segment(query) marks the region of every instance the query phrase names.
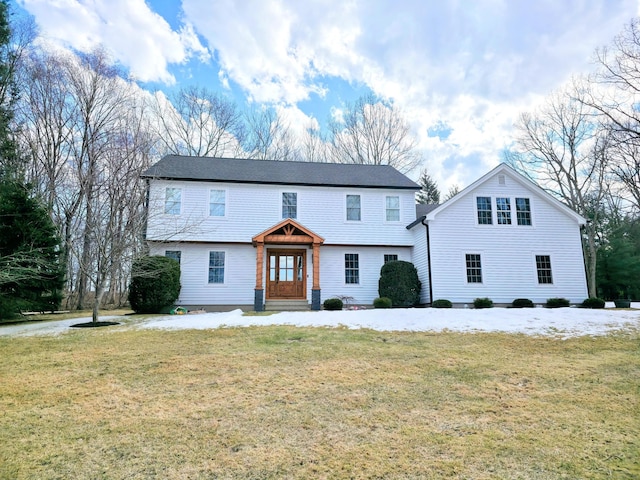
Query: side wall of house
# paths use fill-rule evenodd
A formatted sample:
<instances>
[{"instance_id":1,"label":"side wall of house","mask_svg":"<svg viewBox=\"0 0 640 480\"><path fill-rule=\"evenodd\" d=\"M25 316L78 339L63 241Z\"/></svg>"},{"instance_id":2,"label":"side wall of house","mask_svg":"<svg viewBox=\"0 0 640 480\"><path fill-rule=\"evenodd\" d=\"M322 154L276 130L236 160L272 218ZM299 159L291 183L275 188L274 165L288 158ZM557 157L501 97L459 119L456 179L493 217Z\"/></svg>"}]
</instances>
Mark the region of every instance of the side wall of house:
<instances>
[{"instance_id":1,"label":"side wall of house","mask_svg":"<svg viewBox=\"0 0 640 480\"><path fill-rule=\"evenodd\" d=\"M429 304L432 300L430 297L429 272L427 241L427 234L425 226L420 223L412 228L412 232L414 237L414 245L412 249L411 261L417 269L419 278L421 282L420 304Z\"/></svg>"},{"instance_id":2,"label":"side wall of house","mask_svg":"<svg viewBox=\"0 0 640 480\"><path fill-rule=\"evenodd\" d=\"M431 260L434 298L445 298L457 303L470 304L476 297L490 297L494 302L510 303L517 298L527 298L537 303L543 303L550 297L564 297L573 302L581 302L587 295L587 290L579 226L576 220L535 190L527 188L520 182L508 175L504 176L504 184L500 183L496 174L475 188L441 211L430 222ZM496 197L509 198L513 206L516 197L530 198L532 225L517 225L515 207L511 211L512 225L498 225L496 219ZM491 225L478 225L476 199L480 196L491 198L493 221ZM466 254L480 255L482 279L480 283L467 282ZM539 284L535 257L540 255L549 256L551 263L552 284Z\"/></svg>"}]
</instances>

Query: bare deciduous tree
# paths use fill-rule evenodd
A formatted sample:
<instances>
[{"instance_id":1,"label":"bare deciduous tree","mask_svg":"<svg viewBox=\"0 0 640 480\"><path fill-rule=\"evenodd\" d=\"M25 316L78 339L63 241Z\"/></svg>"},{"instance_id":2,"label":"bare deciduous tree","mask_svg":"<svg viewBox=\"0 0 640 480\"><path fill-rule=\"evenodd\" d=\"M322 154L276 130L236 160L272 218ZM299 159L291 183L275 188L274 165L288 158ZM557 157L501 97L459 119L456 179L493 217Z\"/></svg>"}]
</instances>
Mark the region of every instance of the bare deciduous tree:
<instances>
[{"instance_id":1,"label":"bare deciduous tree","mask_svg":"<svg viewBox=\"0 0 640 480\"><path fill-rule=\"evenodd\" d=\"M409 125L402 117L399 111L391 104L386 104L370 95L359 98L355 103L348 105L342 116L341 121L331 120L329 124L329 128L331 135L331 152L333 161L340 163L390 165L404 173L409 172L421 162L421 156L417 149L417 141L412 137Z\"/></svg>"}]
</instances>

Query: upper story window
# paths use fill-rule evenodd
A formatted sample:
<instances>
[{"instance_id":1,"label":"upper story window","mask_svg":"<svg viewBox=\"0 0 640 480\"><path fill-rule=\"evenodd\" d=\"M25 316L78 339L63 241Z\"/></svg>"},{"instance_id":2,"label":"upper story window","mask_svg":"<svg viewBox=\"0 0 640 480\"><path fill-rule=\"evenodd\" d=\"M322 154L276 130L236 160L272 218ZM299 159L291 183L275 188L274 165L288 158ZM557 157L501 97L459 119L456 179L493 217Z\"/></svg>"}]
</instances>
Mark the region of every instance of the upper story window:
<instances>
[{"instance_id":1,"label":"upper story window","mask_svg":"<svg viewBox=\"0 0 640 480\"><path fill-rule=\"evenodd\" d=\"M511 225L511 211L510 198L497 197L496 199L497 223L503 225Z\"/></svg>"},{"instance_id":2,"label":"upper story window","mask_svg":"<svg viewBox=\"0 0 640 480\"><path fill-rule=\"evenodd\" d=\"M297 219L297 193L293 192L282 192L282 218L288 218Z\"/></svg>"},{"instance_id":3,"label":"upper story window","mask_svg":"<svg viewBox=\"0 0 640 480\"><path fill-rule=\"evenodd\" d=\"M530 202L529 198L515 198L516 207L517 225L531 225L531 211Z\"/></svg>"},{"instance_id":4,"label":"upper story window","mask_svg":"<svg viewBox=\"0 0 640 480\"><path fill-rule=\"evenodd\" d=\"M182 190L181 188L167 187L165 193L165 208L164 210L165 214L176 215L180 215L181 209L181 194Z\"/></svg>"},{"instance_id":5,"label":"upper story window","mask_svg":"<svg viewBox=\"0 0 640 480\"><path fill-rule=\"evenodd\" d=\"M466 263L467 283L482 283L482 279L481 258L480 254L466 254Z\"/></svg>"},{"instance_id":6,"label":"upper story window","mask_svg":"<svg viewBox=\"0 0 640 480\"><path fill-rule=\"evenodd\" d=\"M477 210L478 224L492 224L492 216L491 201L491 197L477 197Z\"/></svg>"},{"instance_id":7,"label":"upper story window","mask_svg":"<svg viewBox=\"0 0 640 480\"><path fill-rule=\"evenodd\" d=\"M345 254L345 284L359 284L359 254Z\"/></svg>"},{"instance_id":8,"label":"upper story window","mask_svg":"<svg viewBox=\"0 0 640 480\"><path fill-rule=\"evenodd\" d=\"M400 221L400 200L399 196L386 196L386 212L385 219L389 222L393 222Z\"/></svg>"},{"instance_id":9,"label":"upper story window","mask_svg":"<svg viewBox=\"0 0 640 480\"><path fill-rule=\"evenodd\" d=\"M165 252L165 257L170 258L176 260L179 264L181 261L181 251L172 251L168 250L166 251Z\"/></svg>"},{"instance_id":10,"label":"upper story window","mask_svg":"<svg viewBox=\"0 0 640 480\"><path fill-rule=\"evenodd\" d=\"M210 193L209 216L224 217L226 213L226 190L211 190Z\"/></svg>"},{"instance_id":11,"label":"upper story window","mask_svg":"<svg viewBox=\"0 0 640 480\"><path fill-rule=\"evenodd\" d=\"M349 221L361 221L361 200L360 195L346 195L346 219Z\"/></svg>"}]
</instances>

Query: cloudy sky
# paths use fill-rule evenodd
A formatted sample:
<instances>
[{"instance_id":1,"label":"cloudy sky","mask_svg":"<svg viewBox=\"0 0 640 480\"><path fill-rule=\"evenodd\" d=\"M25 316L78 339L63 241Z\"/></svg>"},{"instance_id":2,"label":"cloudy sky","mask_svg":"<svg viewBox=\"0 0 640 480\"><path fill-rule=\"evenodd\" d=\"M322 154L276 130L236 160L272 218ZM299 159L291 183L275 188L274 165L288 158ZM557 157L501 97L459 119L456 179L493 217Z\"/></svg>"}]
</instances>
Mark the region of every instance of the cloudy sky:
<instances>
[{"instance_id":1,"label":"cloudy sky","mask_svg":"<svg viewBox=\"0 0 640 480\"><path fill-rule=\"evenodd\" d=\"M236 100L240 105L265 104L282 107L295 126L315 122L321 127L347 103L370 91L393 101L411 125L427 160L425 165L445 193L453 183L464 187L501 161L503 149L509 145L511 128L519 113L530 110L575 74L591 72L593 50L608 44L640 10L639 0L146 0L15 0L18 12L23 9L34 17L43 38L84 52L101 43L145 88L168 90L193 84L215 90ZM419 170L410 175L417 180Z\"/></svg>"}]
</instances>

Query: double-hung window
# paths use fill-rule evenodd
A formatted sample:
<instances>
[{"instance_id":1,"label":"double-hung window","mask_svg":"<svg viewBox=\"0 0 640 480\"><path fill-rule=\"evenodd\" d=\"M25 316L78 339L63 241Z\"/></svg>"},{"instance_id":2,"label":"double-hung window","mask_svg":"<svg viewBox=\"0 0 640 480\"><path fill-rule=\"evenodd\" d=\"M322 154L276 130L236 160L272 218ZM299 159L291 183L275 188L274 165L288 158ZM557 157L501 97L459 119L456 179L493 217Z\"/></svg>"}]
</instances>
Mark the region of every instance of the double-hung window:
<instances>
[{"instance_id":1,"label":"double-hung window","mask_svg":"<svg viewBox=\"0 0 640 480\"><path fill-rule=\"evenodd\" d=\"M400 221L400 196L386 196L386 211L385 218L387 222L396 222Z\"/></svg>"},{"instance_id":2,"label":"double-hung window","mask_svg":"<svg viewBox=\"0 0 640 480\"><path fill-rule=\"evenodd\" d=\"M359 284L359 254L345 254L345 284Z\"/></svg>"},{"instance_id":3,"label":"double-hung window","mask_svg":"<svg viewBox=\"0 0 640 480\"><path fill-rule=\"evenodd\" d=\"M215 189L210 191L210 196L209 215L216 217L224 217L226 208L226 194L225 190L219 190Z\"/></svg>"},{"instance_id":4,"label":"double-hung window","mask_svg":"<svg viewBox=\"0 0 640 480\"><path fill-rule=\"evenodd\" d=\"M297 219L297 193L293 192L282 192L282 218L288 218Z\"/></svg>"},{"instance_id":5,"label":"double-hung window","mask_svg":"<svg viewBox=\"0 0 640 480\"><path fill-rule=\"evenodd\" d=\"M550 256L546 255L536 255L536 265L538 281L539 284L552 284L552 271L551 267Z\"/></svg>"},{"instance_id":6,"label":"double-hung window","mask_svg":"<svg viewBox=\"0 0 640 480\"><path fill-rule=\"evenodd\" d=\"M478 224L484 225L488 225L492 224L492 218L491 197L477 197L477 212Z\"/></svg>"},{"instance_id":7,"label":"double-hung window","mask_svg":"<svg viewBox=\"0 0 640 480\"><path fill-rule=\"evenodd\" d=\"M210 251L209 256L208 283L213 284L220 284L224 283L225 259L225 252L219 251Z\"/></svg>"},{"instance_id":8,"label":"double-hung window","mask_svg":"<svg viewBox=\"0 0 640 480\"><path fill-rule=\"evenodd\" d=\"M520 225L530 226L532 224L531 219L531 215L530 198L515 198L516 206L516 210L517 224Z\"/></svg>"},{"instance_id":9,"label":"double-hung window","mask_svg":"<svg viewBox=\"0 0 640 480\"><path fill-rule=\"evenodd\" d=\"M398 259L398 255L396 254L384 254L384 264L385 264L391 261L397 261Z\"/></svg>"},{"instance_id":10,"label":"double-hung window","mask_svg":"<svg viewBox=\"0 0 640 480\"><path fill-rule=\"evenodd\" d=\"M361 221L361 199L360 195L346 195L346 219L349 221Z\"/></svg>"},{"instance_id":11,"label":"double-hung window","mask_svg":"<svg viewBox=\"0 0 640 480\"><path fill-rule=\"evenodd\" d=\"M466 254L466 263L467 283L482 283L482 279L481 258L480 254Z\"/></svg>"},{"instance_id":12,"label":"double-hung window","mask_svg":"<svg viewBox=\"0 0 640 480\"><path fill-rule=\"evenodd\" d=\"M181 194L182 190L181 188L167 187L165 191L165 203L164 210L165 214L174 215L180 215L181 209Z\"/></svg>"},{"instance_id":13,"label":"double-hung window","mask_svg":"<svg viewBox=\"0 0 640 480\"><path fill-rule=\"evenodd\" d=\"M166 251L165 252L165 257L170 258L176 261L180 264L181 260L181 251L172 251L168 250Z\"/></svg>"},{"instance_id":14,"label":"double-hung window","mask_svg":"<svg viewBox=\"0 0 640 480\"><path fill-rule=\"evenodd\" d=\"M496 200L496 205L497 223L500 225L511 225L511 211L510 198L498 197Z\"/></svg>"}]
</instances>

